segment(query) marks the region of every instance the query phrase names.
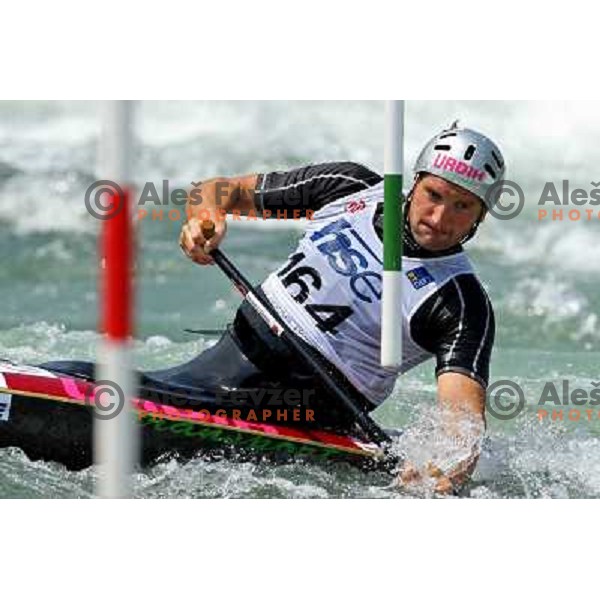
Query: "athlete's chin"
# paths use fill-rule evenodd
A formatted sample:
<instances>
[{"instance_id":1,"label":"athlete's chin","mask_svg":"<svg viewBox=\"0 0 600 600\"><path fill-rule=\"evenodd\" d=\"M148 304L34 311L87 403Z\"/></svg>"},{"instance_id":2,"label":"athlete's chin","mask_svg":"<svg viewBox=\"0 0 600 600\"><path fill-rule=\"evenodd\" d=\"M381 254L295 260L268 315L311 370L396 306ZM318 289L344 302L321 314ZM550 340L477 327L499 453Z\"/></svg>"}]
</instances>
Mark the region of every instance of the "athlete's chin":
<instances>
[{"instance_id":1,"label":"athlete's chin","mask_svg":"<svg viewBox=\"0 0 600 600\"><path fill-rule=\"evenodd\" d=\"M446 250L455 245L454 241L449 239L446 235L442 235L429 231L424 232L413 232L413 235L418 244L423 248L427 250L437 252Z\"/></svg>"}]
</instances>

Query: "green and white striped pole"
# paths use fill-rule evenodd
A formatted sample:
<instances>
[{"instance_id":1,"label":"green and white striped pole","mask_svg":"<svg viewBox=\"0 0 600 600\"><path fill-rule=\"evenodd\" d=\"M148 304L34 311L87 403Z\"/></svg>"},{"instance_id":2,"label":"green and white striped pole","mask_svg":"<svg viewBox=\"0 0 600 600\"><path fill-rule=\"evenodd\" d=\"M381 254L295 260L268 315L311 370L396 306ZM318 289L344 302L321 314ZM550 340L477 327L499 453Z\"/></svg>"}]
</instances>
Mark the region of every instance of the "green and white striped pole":
<instances>
[{"instance_id":1,"label":"green and white striped pole","mask_svg":"<svg viewBox=\"0 0 600 600\"><path fill-rule=\"evenodd\" d=\"M398 367L402 359L402 311L401 307L402 229L402 211L404 123L404 101L386 101L385 111L384 198L384 261L382 307L381 360L381 365L385 367Z\"/></svg>"}]
</instances>

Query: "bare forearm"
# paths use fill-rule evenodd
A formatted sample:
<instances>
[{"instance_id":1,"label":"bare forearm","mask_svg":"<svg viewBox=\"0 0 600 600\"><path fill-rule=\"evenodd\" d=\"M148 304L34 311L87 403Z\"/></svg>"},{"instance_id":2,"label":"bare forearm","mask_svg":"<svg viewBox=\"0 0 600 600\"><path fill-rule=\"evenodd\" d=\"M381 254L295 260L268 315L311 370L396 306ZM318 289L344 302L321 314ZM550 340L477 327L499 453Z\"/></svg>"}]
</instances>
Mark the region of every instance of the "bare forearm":
<instances>
[{"instance_id":1,"label":"bare forearm","mask_svg":"<svg viewBox=\"0 0 600 600\"><path fill-rule=\"evenodd\" d=\"M187 221L183 224L179 240L179 245L186 256L198 264L205 265L213 264L213 260L210 254L214 249L218 248L226 233L227 228L226 217L227 213L249 214L254 208L254 194L257 178L256 174L233 178L215 178L201 183L190 192L186 206ZM214 233L210 239L205 239L201 222L206 220L211 220L215 225Z\"/></svg>"},{"instance_id":2,"label":"bare forearm","mask_svg":"<svg viewBox=\"0 0 600 600\"><path fill-rule=\"evenodd\" d=\"M456 373L448 373L440 376L438 380L438 399L441 416L441 421L440 435L445 438L448 455L445 464L438 465L455 486L461 484L471 476L477 464L480 452L481 441L485 432L485 390L479 383L463 375Z\"/></svg>"},{"instance_id":3,"label":"bare forearm","mask_svg":"<svg viewBox=\"0 0 600 600\"><path fill-rule=\"evenodd\" d=\"M201 183L190 192L186 207L186 212L188 220L195 218L203 220L209 214L238 212L242 214L247 214L254 209L254 190L256 183L256 174L232 178L214 178Z\"/></svg>"}]
</instances>

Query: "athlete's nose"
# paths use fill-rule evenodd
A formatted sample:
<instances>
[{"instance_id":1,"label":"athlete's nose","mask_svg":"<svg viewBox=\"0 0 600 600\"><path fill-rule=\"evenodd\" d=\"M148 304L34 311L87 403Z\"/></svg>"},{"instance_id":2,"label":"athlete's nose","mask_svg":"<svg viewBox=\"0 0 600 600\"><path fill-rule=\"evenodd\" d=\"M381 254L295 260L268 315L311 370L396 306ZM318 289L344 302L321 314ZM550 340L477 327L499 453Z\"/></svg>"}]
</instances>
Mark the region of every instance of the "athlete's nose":
<instances>
[{"instance_id":1,"label":"athlete's nose","mask_svg":"<svg viewBox=\"0 0 600 600\"><path fill-rule=\"evenodd\" d=\"M429 215L428 222L430 225L438 230L442 230L444 224L447 217L448 211L445 203L441 203L433 207Z\"/></svg>"}]
</instances>

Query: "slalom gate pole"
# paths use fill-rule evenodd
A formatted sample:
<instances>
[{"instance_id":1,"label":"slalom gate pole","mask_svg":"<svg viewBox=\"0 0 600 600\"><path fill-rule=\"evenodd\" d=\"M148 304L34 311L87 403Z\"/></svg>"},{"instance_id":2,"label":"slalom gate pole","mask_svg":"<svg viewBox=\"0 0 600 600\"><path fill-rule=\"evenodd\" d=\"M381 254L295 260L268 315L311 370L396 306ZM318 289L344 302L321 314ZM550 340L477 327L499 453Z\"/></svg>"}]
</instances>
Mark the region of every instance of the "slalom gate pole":
<instances>
[{"instance_id":1,"label":"slalom gate pole","mask_svg":"<svg viewBox=\"0 0 600 600\"><path fill-rule=\"evenodd\" d=\"M384 202L384 259L382 309L381 352L381 365L385 367L398 367L402 360L402 297L401 293L402 273L402 233L403 229L402 212L404 121L404 101L387 101L385 108Z\"/></svg>"},{"instance_id":2,"label":"slalom gate pole","mask_svg":"<svg viewBox=\"0 0 600 600\"><path fill-rule=\"evenodd\" d=\"M105 105L101 174L113 184L106 193L110 198L105 199L100 246L102 260L100 275L100 330L103 336L98 348L96 383L93 395L94 411L94 459L99 471L97 495L104 498L123 498L131 496L131 479L138 452L138 432L131 400L135 391L129 344L133 328L133 288L134 238L131 203L133 197L130 171L132 142L131 127L134 103L126 101L109 101Z\"/></svg>"}]
</instances>

